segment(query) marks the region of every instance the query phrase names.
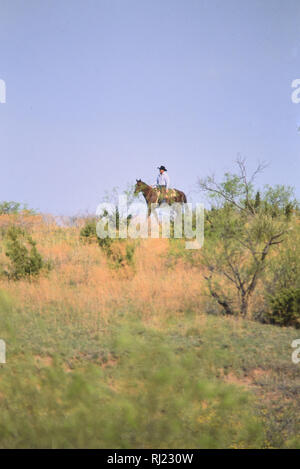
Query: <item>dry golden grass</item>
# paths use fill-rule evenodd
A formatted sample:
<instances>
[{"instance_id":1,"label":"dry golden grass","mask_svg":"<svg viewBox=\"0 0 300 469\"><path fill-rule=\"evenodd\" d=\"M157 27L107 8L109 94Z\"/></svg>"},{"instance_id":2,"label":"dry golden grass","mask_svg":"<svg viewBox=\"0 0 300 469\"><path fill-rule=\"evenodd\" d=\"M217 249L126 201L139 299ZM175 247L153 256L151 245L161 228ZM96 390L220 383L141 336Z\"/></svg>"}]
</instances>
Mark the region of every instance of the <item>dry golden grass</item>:
<instances>
[{"instance_id":1,"label":"dry golden grass","mask_svg":"<svg viewBox=\"0 0 300 469\"><path fill-rule=\"evenodd\" d=\"M39 217L23 217L14 217L14 223L27 227L37 244L39 251L45 259L50 260L54 267L49 274L41 276L34 281L22 280L17 282L1 279L0 286L11 293L27 308L33 308L43 314L50 310L54 311L56 315L64 315L66 320L78 312L82 321L86 320L97 323L100 317L102 323L108 321L112 311L135 310L140 318L157 324L174 315L179 316L190 309L201 309L202 294L204 286L203 275L199 270L180 264L169 269L167 259L169 244L168 239L151 239L138 241L135 254L135 266L116 270L111 267L105 254L96 243L87 244L79 240L80 227L62 228L56 225L51 218L45 221ZM2 215L0 226L9 224L9 219ZM3 251L0 258L3 263L8 261Z\"/></svg>"},{"instance_id":2,"label":"dry golden grass","mask_svg":"<svg viewBox=\"0 0 300 469\"><path fill-rule=\"evenodd\" d=\"M63 226L59 225L54 217L45 215L16 214L16 215L0 215L0 232L12 224L26 228L37 243L38 250L45 260L49 260L53 266L51 272L33 281L23 280L12 282L2 277L0 281L0 286L11 293L27 308L32 308L42 314L52 311L56 315L63 315L66 321L77 316L79 321L87 321L95 328L100 319L102 324L107 323L113 312L124 313L133 311L143 320L158 325L174 316L179 317L189 311L200 313L207 310L207 305L214 303L213 309L219 308L209 296L204 276L206 272L200 261L198 267L194 267L179 257L176 262L170 262L169 255L170 244L168 239L153 239L137 240L133 266L126 265L120 269L113 269L106 255L101 249L96 241L85 244L80 238L80 230L86 222L84 218L76 220L72 226L68 226L68 220L60 220ZM263 294L263 286L261 282L251 300L249 316L261 306ZM227 279L219 277L219 287L232 294L232 298L236 302L236 291ZM4 248L0 253L0 266L8 262ZM115 248L125 251L126 243ZM201 259L201 250L198 254Z\"/></svg>"},{"instance_id":3,"label":"dry golden grass","mask_svg":"<svg viewBox=\"0 0 300 469\"><path fill-rule=\"evenodd\" d=\"M59 226L51 216L0 216L0 238L7 225L16 224L26 228L37 243L37 248L44 258L52 263L53 269L32 280L9 281L5 276L0 276L0 290L7 291L14 300L8 331L11 374L7 376L7 392L14 403L17 390L20 409L24 407L23 388L18 387L24 380L28 405L36 404L36 386L40 392L41 383L34 381L40 370L52 368L52 378L57 372L57 381L49 381L44 389L49 397L37 414L47 415L47 421L37 426L36 435L40 434L40 428L48 428L48 403L53 403L53 393L59 401L67 382L62 380L71 378L74 370L84 376L90 363L101 370L101 381L96 377L91 386L88 374L89 390L104 379L116 396L112 409L129 396L144 396L144 386L152 387L160 399L162 394L161 384L145 381L144 370L152 370L153 353L158 351L158 360L172 364L161 371L167 376L164 398L167 404L172 396L168 383L171 378L172 389L176 390L177 372L187 380L185 388L189 391L191 377L209 379L216 392L223 384L218 379L230 385L228 395L233 407L231 418L236 417L234 386L251 392L261 406L269 439L262 444L281 448L297 432L297 422L290 424L290 413L297 415L298 405L294 397L299 385L296 376L296 370L290 359L293 330L262 325L239 317L226 317L204 314L210 307L205 278L205 270L200 261L196 268L182 257L172 258L172 242L166 239L137 240L133 266L129 263L117 269L112 266L111 260L99 246L96 240L90 243L80 241L80 229L85 220L78 220L74 226ZM214 424L214 411L208 386L208 396L202 396L201 412L194 419L198 434L198 424L209 423L210 434ZM5 403L0 410L5 415L12 435L16 434L15 423L23 436L24 421L11 412ZM192 401L188 393L182 407L184 420L189 422L192 409L185 414ZM75 437L83 423L81 419L74 424L71 445L80 446ZM226 435L235 425L239 432L241 424L239 418L233 424L225 419L221 421L228 425L222 434ZM5 254L5 242L1 242L0 267L10 262ZM257 310L263 286L261 282L251 304ZM96 414L87 407L84 416L95 417L96 429L103 408ZM23 367L22 378L16 387L14 366ZM2 309L3 325L7 315L7 304L4 297ZM169 354L179 360L186 357L179 369L177 362L168 361ZM34 373L23 364L26 350L30 367L34 366ZM226 290L233 287L222 279L219 285ZM57 414L53 413L53 429L61 412L58 406ZM57 359L61 360L64 374L59 374L58 368ZM151 405L144 421L154 416ZM124 253L127 243L114 245ZM32 378L32 396L28 396L28 384ZM58 445L63 447L65 435L63 430ZM282 433L282 425L289 424L287 434ZM12 445L2 437L2 446ZM15 309L15 300L23 307ZM132 372L137 373L137 378L132 381ZM64 402L70 407L68 394ZM230 447L236 447L233 438ZM70 406L76 409L77 401ZM89 428L95 428L92 420ZM34 444L31 439L26 446ZM175 401L180 402L175 392ZM145 407L142 399L141 410ZM78 405L82 406L81 396ZM201 250L197 255L202 258ZM222 439L220 446L225 447Z\"/></svg>"}]
</instances>

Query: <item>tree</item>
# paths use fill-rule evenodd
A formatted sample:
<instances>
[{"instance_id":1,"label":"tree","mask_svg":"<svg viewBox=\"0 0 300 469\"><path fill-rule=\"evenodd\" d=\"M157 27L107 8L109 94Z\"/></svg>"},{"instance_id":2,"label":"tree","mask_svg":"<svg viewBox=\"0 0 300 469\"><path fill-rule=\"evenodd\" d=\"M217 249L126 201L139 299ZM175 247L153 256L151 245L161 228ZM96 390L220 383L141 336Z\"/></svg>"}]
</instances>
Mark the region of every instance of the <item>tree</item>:
<instances>
[{"instance_id":1,"label":"tree","mask_svg":"<svg viewBox=\"0 0 300 469\"><path fill-rule=\"evenodd\" d=\"M260 193L258 190L256 193L254 207L256 210L260 208L259 207L261 206L261 200Z\"/></svg>"},{"instance_id":2,"label":"tree","mask_svg":"<svg viewBox=\"0 0 300 469\"><path fill-rule=\"evenodd\" d=\"M259 165L249 179L247 175L245 160L238 158L237 162L238 168L238 174L225 173L225 181L218 183L213 176L199 180L200 190L207 194L218 206L208 212L208 224L205 234L205 240L203 250L203 258L208 272L205 276L211 294L223 309L226 314L241 314L245 317L248 313L250 300L267 265L267 259L272 249L283 241L288 228L286 217L280 216L273 218L271 213L264 210L263 205L264 199L259 202L261 195L254 197L254 182L256 175L264 169L265 165Z\"/></svg>"},{"instance_id":3,"label":"tree","mask_svg":"<svg viewBox=\"0 0 300 469\"><path fill-rule=\"evenodd\" d=\"M45 262L36 247L36 242L25 231L18 227L12 225L7 232L6 239L7 237L6 248L6 255L11 261L8 271L5 272L8 277L15 280L37 276L43 268L46 270L51 270L51 265L49 262Z\"/></svg>"},{"instance_id":4,"label":"tree","mask_svg":"<svg viewBox=\"0 0 300 469\"><path fill-rule=\"evenodd\" d=\"M29 214L35 214L35 211L31 209L28 209L27 205L12 201L4 201L0 203L0 215L7 214L16 214L21 212L25 212Z\"/></svg>"},{"instance_id":5,"label":"tree","mask_svg":"<svg viewBox=\"0 0 300 469\"><path fill-rule=\"evenodd\" d=\"M262 163L258 165L256 169L249 179L248 175L247 175L245 159L238 157L236 161L238 168L238 174L226 173L224 181L220 183L217 182L214 176L210 176L204 179L199 179L198 182L200 190L209 194L210 199L217 203L221 208L226 203L235 208L240 212L251 214L256 214L254 195L254 181L257 175L266 168L266 164Z\"/></svg>"}]
</instances>

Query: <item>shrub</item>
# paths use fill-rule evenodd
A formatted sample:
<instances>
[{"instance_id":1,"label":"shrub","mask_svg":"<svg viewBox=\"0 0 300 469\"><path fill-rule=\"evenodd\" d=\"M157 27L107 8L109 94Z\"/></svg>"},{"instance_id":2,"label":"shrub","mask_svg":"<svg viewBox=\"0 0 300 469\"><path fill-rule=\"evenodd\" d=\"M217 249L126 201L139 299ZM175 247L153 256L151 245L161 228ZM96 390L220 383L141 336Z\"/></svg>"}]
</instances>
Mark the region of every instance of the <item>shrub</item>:
<instances>
[{"instance_id":1,"label":"shrub","mask_svg":"<svg viewBox=\"0 0 300 469\"><path fill-rule=\"evenodd\" d=\"M109 263L111 267L116 269L128 266L134 266L135 243L131 240L122 239L118 238L110 238L99 238L98 243L101 248L107 256Z\"/></svg>"},{"instance_id":2,"label":"shrub","mask_svg":"<svg viewBox=\"0 0 300 469\"><path fill-rule=\"evenodd\" d=\"M81 229L80 234L80 239L89 243L98 240L97 234L96 231L96 224L95 220L87 220L85 226Z\"/></svg>"},{"instance_id":3,"label":"shrub","mask_svg":"<svg viewBox=\"0 0 300 469\"><path fill-rule=\"evenodd\" d=\"M133 266L134 262L135 244L133 241L128 240L120 238L109 238L111 237L102 238L98 237L96 229L96 220L94 219L92 220L88 220L85 225L80 232L80 238L84 241L90 243L97 242L106 255L110 261L112 267L117 268L128 266Z\"/></svg>"},{"instance_id":4,"label":"shrub","mask_svg":"<svg viewBox=\"0 0 300 469\"><path fill-rule=\"evenodd\" d=\"M85 226L81 229L80 234L80 239L85 242L90 243L97 242L102 249L108 254L110 253L110 249L112 242L113 244L113 239L106 237L108 238L99 238L97 234L96 227L96 220L94 219L89 219L91 220L87 220Z\"/></svg>"},{"instance_id":5,"label":"shrub","mask_svg":"<svg viewBox=\"0 0 300 469\"><path fill-rule=\"evenodd\" d=\"M11 263L8 271L5 271L9 278L16 280L27 277L36 276L40 273L41 269L45 268L49 270L51 266L49 262L45 262L36 247L36 243L25 231L18 227L12 225L7 232L6 236L7 240L6 251L6 256L10 259Z\"/></svg>"},{"instance_id":6,"label":"shrub","mask_svg":"<svg viewBox=\"0 0 300 469\"><path fill-rule=\"evenodd\" d=\"M284 208L291 197L292 189L287 190L283 187L268 188L262 200L259 193L254 200L253 182L255 175L264 168L260 164L249 180L246 176L247 172L244 159L237 159L239 170L237 174L226 173L223 181L219 182L212 176L199 180L199 188L211 198L217 205L216 209L207 214L206 221L209 225L208 234L203 250L203 260L201 268L205 265L207 269L205 276L210 294L222 308L224 313L228 315L241 315L245 317L249 314L251 302L259 282L268 268L272 251L278 250L278 245L284 242L288 229L287 220L276 207ZM271 211L260 209L262 202L271 206Z\"/></svg>"},{"instance_id":7,"label":"shrub","mask_svg":"<svg viewBox=\"0 0 300 469\"><path fill-rule=\"evenodd\" d=\"M291 288L284 288L282 289L272 296L269 296L269 302L271 310L268 315L271 323L283 326L295 326L296 328L300 328L300 288L289 287Z\"/></svg>"},{"instance_id":8,"label":"shrub","mask_svg":"<svg viewBox=\"0 0 300 469\"><path fill-rule=\"evenodd\" d=\"M130 448L218 448L231 447L252 448L261 446L263 433L260 422L254 415L250 396L238 388L209 380L202 374L194 355L189 353L177 354L163 343L161 336L149 333L139 325L127 331L125 326L116 329L112 344L118 360L112 368L102 369L94 364L85 363L66 374L63 362L54 356L52 366L37 366L28 355L5 369L2 378L1 389L3 396L0 400L0 448L6 448Z\"/></svg>"},{"instance_id":9,"label":"shrub","mask_svg":"<svg viewBox=\"0 0 300 469\"><path fill-rule=\"evenodd\" d=\"M26 204L23 205L17 202L11 201L4 201L0 203L0 215L7 214L14 214L19 213L23 211L33 214L35 213L35 211L28 208Z\"/></svg>"}]
</instances>

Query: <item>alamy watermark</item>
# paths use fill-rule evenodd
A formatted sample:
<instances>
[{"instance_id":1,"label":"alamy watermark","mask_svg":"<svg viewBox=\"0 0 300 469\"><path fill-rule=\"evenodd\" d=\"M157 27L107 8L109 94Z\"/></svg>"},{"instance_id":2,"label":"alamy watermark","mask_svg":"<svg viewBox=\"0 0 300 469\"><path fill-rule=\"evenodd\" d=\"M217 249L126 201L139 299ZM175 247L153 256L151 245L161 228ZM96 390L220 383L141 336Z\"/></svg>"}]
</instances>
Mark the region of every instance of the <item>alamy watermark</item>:
<instances>
[{"instance_id":1,"label":"alamy watermark","mask_svg":"<svg viewBox=\"0 0 300 469\"><path fill-rule=\"evenodd\" d=\"M141 202L128 204L128 200L126 195L119 195L117 208L113 203L105 202L99 204L95 213L99 218L96 229L98 237L102 239L107 238L130 238L134 239L141 238L159 238L161 233L161 238L186 238L185 249L199 249L203 246L204 238L204 205L201 203L196 204L194 210L191 203L173 203L171 206L167 204L151 204L150 216L147 206ZM159 208L159 215L156 213Z\"/></svg>"},{"instance_id":2,"label":"alamy watermark","mask_svg":"<svg viewBox=\"0 0 300 469\"><path fill-rule=\"evenodd\" d=\"M0 364L5 364L6 362L6 344L4 340L0 339Z\"/></svg>"},{"instance_id":3,"label":"alamy watermark","mask_svg":"<svg viewBox=\"0 0 300 469\"><path fill-rule=\"evenodd\" d=\"M291 86L294 90L291 95L291 99L293 103L297 104L300 103L300 80L299 78L293 80Z\"/></svg>"},{"instance_id":4,"label":"alamy watermark","mask_svg":"<svg viewBox=\"0 0 300 469\"><path fill-rule=\"evenodd\" d=\"M4 80L2 79L0 79L0 103L5 104L6 102L6 84Z\"/></svg>"},{"instance_id":5,"label":"alamy watermark","mask_svg":"<svg viewBox=\"0 0 300 469\"><path fill-rule=\"evenodd\" d=\"M295 339L291 344L292 348L296 348L295 349L292 354L292 362L295 364L299 364L300 362L300 339Z\"/></svg>"},{"instance_id":6,"label":"alamy watermark","mask_svg":"<svg viewBox=\"0 0 300 469\"><path fill-rule=\"evenodd\" d=\"M291 94L291 101L295 104L299 104L300 102L300 78L299 78L292 80L291 86L293 89L292 93ZM300 133L300 124L298 124L297 127L297 132Z\"/></svg>"}]
</instances>

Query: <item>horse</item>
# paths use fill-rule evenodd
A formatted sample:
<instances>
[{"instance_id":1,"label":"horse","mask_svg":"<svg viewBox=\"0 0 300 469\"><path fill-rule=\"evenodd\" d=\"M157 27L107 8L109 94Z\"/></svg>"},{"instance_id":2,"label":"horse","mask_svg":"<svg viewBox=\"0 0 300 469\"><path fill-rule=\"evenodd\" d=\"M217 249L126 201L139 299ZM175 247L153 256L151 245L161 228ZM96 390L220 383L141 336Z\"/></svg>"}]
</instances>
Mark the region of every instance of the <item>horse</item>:
<instances>
[{"instance_id":1,"label":"horse","mask_svg":"<svg viewBox=\"0 0 300 469\"><path fill-rule=\"evenodd\" d=\"M167 194L165 188L162 190L153 187L147 184L140 179L136 179L136 183L135 187L134 196L141 192L143 195L147 204L148 212L148 216L152 215L151 214L151 204L158 204L159 207L165 200L170 206L174 203L179 203L183 204L188 202L185 194L181 191L176 189L169 189Z\"/></svg>"}]
</instances>

